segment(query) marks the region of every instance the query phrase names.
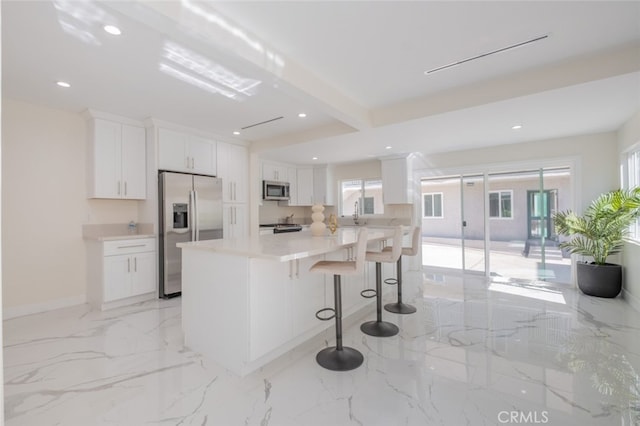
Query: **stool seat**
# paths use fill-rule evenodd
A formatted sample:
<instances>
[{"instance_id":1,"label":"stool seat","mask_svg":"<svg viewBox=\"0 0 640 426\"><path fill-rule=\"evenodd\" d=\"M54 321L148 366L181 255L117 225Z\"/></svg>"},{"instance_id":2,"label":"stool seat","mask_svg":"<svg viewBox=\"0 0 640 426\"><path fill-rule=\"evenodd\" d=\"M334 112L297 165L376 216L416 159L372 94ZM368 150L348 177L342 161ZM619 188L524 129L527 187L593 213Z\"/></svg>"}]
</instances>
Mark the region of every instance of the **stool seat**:
<instances>
[{"instance_id":1,"label":"stool seat","mask_svg":"<svg viewBox=\"0 0 640 426\"><path fill-rule=\"evenodd\" d=\"M358 273L357 265L355 261L318 261L310 268L310 272L315 272L331 274L346 275L353 275Z\"/></svg>"},{"instance_id":2,"label":"stool seat","mask_svg":"<svg viewBox=\"0 0 640 426\"><path fill-rule=\"evenodd\" d=\"M367 251L365 255L365 261L375 262L376 272L376 287L375 291L370 289L360 293L365 297L370 297L364 295L364 292L374 292L376 299L376 320L366 322L361 325L361 330L366 334L379 337L388 337L398 334L399 330L396 325L386 321L382 321L382 308L381 263L394 263L400 258L403 233L402 226L395 227L395 229L390 250L375 251Z\"/></svg>"},{"instance_id":3,"label":"stool seat","mask_svg":"<svg viewBox=\"0 0 640 426\"><path fill-rule=\"evenodd\" d=\"M413 228L412 235L412 243L410 247L402 247L400 256L397 261L397 278L390 278L385 280L385 283L390 284L397 284L397 302L386 304L384 308L390 312L401 314L408 314L415 313L417 309L413 306L402 302L402 255L414 256L418 254L419 249L421 242L421 229L417 226ZM393 247L386 247L381 251L389 253L393 253Z\"/></svg>"},{"instance_id":4,"label":"stool seat","mask_svg":"<svg viewBox=\"0 0 640 426\"><path fill-rule=\"evenodd\" d=\"M363 272L364 266L368 232L366 228L361 228L358 234L355 251L356 255L355 261L351 260L347 261L320 261L311 266L309 271L316 273L333 274L334 280L334 308L324 308L315 313L318 319L325 320L335 319L336 341L336 346L326 348L317 353L316 360L318 364L327 369L335 371L346 371L354 369L358 367L363 363L364 357L359 351L353 348L343 346L342 341L342 313L341 290L341 276L358 274ZM327 311L333 311L334 315L327 318L320 317L320 314Z\"/></svg>"}]
</instances>

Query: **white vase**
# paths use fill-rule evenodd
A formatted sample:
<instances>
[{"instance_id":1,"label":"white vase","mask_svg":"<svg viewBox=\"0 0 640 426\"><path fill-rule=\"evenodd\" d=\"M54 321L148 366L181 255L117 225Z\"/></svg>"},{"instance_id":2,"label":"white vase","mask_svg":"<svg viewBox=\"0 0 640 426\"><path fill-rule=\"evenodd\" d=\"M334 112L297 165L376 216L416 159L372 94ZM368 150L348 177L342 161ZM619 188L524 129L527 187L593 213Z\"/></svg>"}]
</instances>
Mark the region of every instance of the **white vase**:
<instances>
[{"instance_id":1,"label":"white vase","mask_svg":"<svg viewBox=\"0 0 640 426\"><path fill-rule=\"evenodd\" d=\"M311 217L313 222L310 227L311 232L313 236L322 236L325 234L326 226L324 222L324 214L322 213L324 210L324 206L320 204L312 205L312 213Z\"/></svg>"}]
</instances>

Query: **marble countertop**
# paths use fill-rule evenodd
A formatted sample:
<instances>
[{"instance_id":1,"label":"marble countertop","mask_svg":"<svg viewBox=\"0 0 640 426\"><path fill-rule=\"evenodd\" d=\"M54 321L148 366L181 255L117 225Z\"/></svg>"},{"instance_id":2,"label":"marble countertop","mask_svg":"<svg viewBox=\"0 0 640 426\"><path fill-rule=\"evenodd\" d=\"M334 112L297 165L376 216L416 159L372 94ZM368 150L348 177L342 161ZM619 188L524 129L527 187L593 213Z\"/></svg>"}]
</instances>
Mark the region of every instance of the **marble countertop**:
<instances>
[{"instance_id":1,"label":"marble countertop","mask_svg":"<svg viewBox=\"0 0 640 426\"><path fill-rule=\"evenodd\" d=\"M139 223L137 224L135 233L129 233L128 224L88 224L83 226L83 238L86 240L101 241L112 241L147 238L155 238L152 224Z\"/></svg>"},{"instance_id":2,"label":"marble countertop","mask_svg":"<svg viewBox=\"0 0 640 426\"><path fill-rule=\"evenodd\" d=\"M347 228L339 228L333 236L329 234L319 237L314 237L308 232L296 232L277 234L272 234L234 239L223 239L181 243L177 244L178 248L211 251L211 252L256 258L264 258L282 262L324 254L352 246L356 241L359 228L351 227ZM379 241L388 239L393 236L393 228L368 228L368 241Z\"/></svg>"}]
</instances>

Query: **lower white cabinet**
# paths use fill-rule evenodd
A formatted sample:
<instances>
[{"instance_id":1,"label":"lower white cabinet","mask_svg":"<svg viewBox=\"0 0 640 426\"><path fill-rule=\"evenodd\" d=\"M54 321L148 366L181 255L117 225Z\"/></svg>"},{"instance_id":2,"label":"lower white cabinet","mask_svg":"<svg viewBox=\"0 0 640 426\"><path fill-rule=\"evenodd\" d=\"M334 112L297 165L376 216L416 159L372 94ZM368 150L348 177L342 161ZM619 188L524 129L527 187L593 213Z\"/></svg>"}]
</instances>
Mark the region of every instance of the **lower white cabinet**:
<instances>
[{"instance_id":1,"label":"lower white cabinet","mask_svg":"<svg viewBox=\"0 0 640 426\"><path fill-rule=\"evenodd\" d=\"M155 238L140 238L100 242L92 242L89 248L89 272L88 293L90 301L95 307L102 309L124 305L128 303L135 303L143 299L156 297L157 281L157 265L156 242Z\"/></svg>"}]
</instances>

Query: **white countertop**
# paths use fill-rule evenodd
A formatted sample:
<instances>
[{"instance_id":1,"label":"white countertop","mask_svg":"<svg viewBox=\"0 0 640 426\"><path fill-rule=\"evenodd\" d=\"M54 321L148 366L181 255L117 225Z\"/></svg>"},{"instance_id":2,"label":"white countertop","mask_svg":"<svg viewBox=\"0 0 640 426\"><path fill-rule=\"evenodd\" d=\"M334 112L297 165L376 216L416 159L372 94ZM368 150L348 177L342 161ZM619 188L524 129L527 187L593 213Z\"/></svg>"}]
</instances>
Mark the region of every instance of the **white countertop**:
<instances>
[{"instance_id":1,"label":"white countertop","mask_svg":"<svg viewBox=\"0 0 640 426\"><path fill-rule=\"evenodd\" d=\"M128 224L91 224L83 225L83 237L85 240L104 241L112 241L147 238L155 238L155 234L153 232L153 226L150 224L137 224L135 233L129 233Z\"/></svg>"},{"instance_id":2,"label":"white countertop","mask_svg":"<svg viewBox=\"0 0 640 426\"><path fill-rule=\"evenodd\" d=\"M334 235L328 235L320 237L314 237L308 232L296 232L265 235L234 239L222 239L181 243L177 244L178 248L187 249L204 250L218 253L257 258L264 258L282 262L328 253L351 246L356 242L359 228L350 227L346 228L339 228ZM393 237L393 228L368 228L368 241L384 240Z\"/></svg>"}]
</instances>

